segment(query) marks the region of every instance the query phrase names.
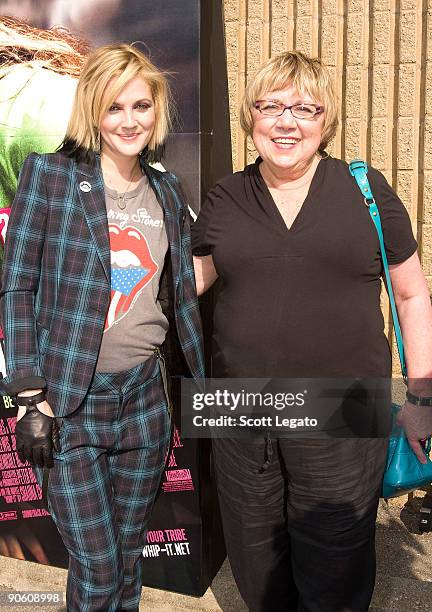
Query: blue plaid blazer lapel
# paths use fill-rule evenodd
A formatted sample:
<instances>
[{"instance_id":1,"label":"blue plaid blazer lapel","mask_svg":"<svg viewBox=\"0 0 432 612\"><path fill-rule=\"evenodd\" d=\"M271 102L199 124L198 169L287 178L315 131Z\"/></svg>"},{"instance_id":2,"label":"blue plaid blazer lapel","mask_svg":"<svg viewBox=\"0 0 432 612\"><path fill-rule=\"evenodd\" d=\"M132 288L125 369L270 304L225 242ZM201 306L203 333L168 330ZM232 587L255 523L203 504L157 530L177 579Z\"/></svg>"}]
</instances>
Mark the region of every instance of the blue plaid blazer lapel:
<instances>
[{"instance_id":1,"label":"blue plaid blazer lapel","mask_svg":"<svg viewBox=\"0 0 432 612\"><path fill-rule=\"evenodd\" d=\"M153 189L160 203L164 210L164 219L170 250L173 281L176 292L178 286L181 274L181 267L180 246L181 242L180 221L182 214L178 209L182 210L182 204L176 191L172 189L171 181L167 180L169 174L160 172L143 163L143 169L146 174Z\"/></svg>"},{"instance_id":2,"label":"blue plaid blazer lapel","mask_svg":"<svg viewBox=\"0 0 432 612\"><path fill-rule=\"evenodd\" d=\"M98 254L101 260L102 265L108 280L110 282L111 273L110 264L110 248L108 226L105 199L104 186L99 157L97 156L92 164L79 163L75 168L76 179L78 188L78 193L91 234L96 245Z\"/></svg>"},{"instance_id":3,"label":"blue plaid blazer lapel","mask_svg":"<svg viewBox=\"0 0 432 612\"><path fill-rule=\"evenodd\" d=\"M174 364L177 351L175 347L177 341L181 344L179 348L185 359L190 373L194 378L198 379L204 377L204 367L202 329L198 301L195 288L195 280L192 261L187 203L177 178L169 172L161 172L143 164L143 168L158 199L164 210L165 225L170 248L170 263L171 267L170 280L173 292L170 298L169 308L173 308L172 330L167 336L178 338L172 343L165 341L164 348L169 352L173 353L171 364ZM183 368L175 365L171 369L172 373L183 374Z\"/></svg>"}]
</instances>

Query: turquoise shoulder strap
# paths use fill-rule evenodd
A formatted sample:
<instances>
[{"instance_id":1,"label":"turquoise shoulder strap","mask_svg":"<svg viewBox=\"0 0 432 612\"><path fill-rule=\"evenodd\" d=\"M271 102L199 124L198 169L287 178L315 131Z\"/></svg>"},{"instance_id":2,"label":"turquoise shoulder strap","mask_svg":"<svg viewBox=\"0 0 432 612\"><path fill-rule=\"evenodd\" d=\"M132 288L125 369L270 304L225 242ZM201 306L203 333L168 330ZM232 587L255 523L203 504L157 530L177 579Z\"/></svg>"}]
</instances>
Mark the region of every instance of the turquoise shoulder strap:
<instances>
[{"instance_id":1,"label":"turquoise shoulder strap","mask_svg":"<svg viewBox=\"0 0 432 612\"><path fill-rule=\"evenodd\" d=\"M393 323L402 373L405 379L407 375L403 341L400 325L397 312L385 248L383 235L379 211L371 190L367 176L368 168L366 163L361 160L354 160L349 164L350 174L354 177L363 196L365 205L367 206L378 235L387 289L391 308Z\"/></svg>"}]
</instances>

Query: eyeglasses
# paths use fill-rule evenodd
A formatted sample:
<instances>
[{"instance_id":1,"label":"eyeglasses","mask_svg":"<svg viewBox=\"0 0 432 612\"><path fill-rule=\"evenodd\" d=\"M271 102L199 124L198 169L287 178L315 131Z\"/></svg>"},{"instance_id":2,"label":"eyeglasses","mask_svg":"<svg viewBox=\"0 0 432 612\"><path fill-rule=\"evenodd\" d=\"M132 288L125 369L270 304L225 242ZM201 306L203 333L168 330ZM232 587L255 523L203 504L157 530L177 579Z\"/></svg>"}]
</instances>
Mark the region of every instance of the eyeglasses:
<instances>
[{"instance_id":1,"label":"eyeglasses","mask_svg":"<svg viewBox=\"0 0 432 612\"><path fill-rule=\"evenodd\" d=\"M255 108L265 116L276 117L282 116L285 110L289 110L294 118L310 120L325 111L323 106L311 103L300 103L288 106L276 101L270 100L257 100L255 103Z\"/></svg>"}]
</instances>

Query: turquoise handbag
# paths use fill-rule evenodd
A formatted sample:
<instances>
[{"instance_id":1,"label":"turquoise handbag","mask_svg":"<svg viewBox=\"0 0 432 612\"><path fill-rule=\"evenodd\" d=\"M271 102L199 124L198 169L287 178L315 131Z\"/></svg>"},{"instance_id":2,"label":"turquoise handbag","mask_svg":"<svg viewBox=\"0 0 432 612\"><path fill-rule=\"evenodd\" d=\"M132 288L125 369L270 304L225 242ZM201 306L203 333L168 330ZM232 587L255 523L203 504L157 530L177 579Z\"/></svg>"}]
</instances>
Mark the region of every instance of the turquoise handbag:
<instances>
[{"instance_id":1,"label":"turquoise handbag","mask_svg":"<svg viewBox=\"0 0 432 612\"><path fill-rule=\"evenodd\" d=\"M425 445L425 452L427 459L427 464L421 464L412 450L405 436L403 428L395 423L395 419L400 407L393 403L392 410L394 422L388 445L386 466L384 474L382 489L382 497L387 498L399 496L426 485L432 483L432 462L429 458L429 454L431 449L431 438L427 439Z\"/></svg>"},{"instance_id":2,"label":"turquoise handbag","mask_svg":"<svg viewBox=\"0 0 432 612\"><path fill-rule=\"evenodd\" d=\"M409 444L402 427L396 424L396 416L401 406L392 403L393 425L388 445L386 465L383 480L381 496L385 498L396 497L407 493L415 489L432 483L432 462L429 457L431 446L431 438L426 439L424 450L427 460L427 464L421 464L414 453ZM402 373L406 381L407 374L403 342L392 286L378 207L373 196L367 176L367 164L361 160L354 160L349 165L350 172L355 179L361 191L378 235L387 289L391 308L393 323Z\"/></svg>"}]
</instances>

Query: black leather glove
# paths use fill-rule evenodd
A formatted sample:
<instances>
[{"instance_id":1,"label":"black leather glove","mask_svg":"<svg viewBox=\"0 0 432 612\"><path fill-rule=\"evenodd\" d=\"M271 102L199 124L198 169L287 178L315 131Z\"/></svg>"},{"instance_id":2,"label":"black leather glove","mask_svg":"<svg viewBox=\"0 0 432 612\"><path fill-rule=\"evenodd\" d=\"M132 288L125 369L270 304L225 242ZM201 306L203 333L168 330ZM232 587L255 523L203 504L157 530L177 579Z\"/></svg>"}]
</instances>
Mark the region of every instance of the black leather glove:
<instances>
[{"instance_id":1,"label":"black leather glove","mask_svg":"<svg viewBox=\"0 0 432 612\"><path fill-rule=\"evenodd\" d=\"M56 419L46 415L39 411L36 405L29 405L28 401L30 398L26 398L26 413L21 419L17 421L15 430L16 444L16 449L21 462L29 461L33 465L50 468L53 467L53 449L60 452L59 433L59 428ZM19 400L24 399L20 397Z\"/></svg>"}]
</instances>

